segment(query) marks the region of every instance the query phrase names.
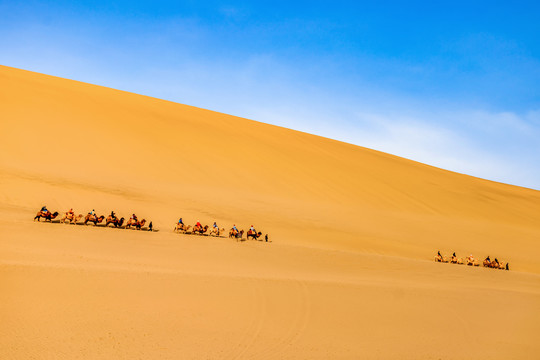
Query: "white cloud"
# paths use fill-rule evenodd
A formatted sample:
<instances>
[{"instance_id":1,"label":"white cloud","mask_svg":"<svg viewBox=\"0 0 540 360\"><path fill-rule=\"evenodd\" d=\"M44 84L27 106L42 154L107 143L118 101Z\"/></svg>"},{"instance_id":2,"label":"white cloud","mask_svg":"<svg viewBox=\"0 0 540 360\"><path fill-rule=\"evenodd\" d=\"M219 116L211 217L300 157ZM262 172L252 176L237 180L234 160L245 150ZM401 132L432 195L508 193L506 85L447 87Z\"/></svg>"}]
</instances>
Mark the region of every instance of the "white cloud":
<instances>
[{"instance_id":1,"label":"white cloud","mask_svg":"<svg viewBox=\"0 0 540 360\"><path fill-rule=\"evenodd\" d=\"M530 115L522 116L512 113L491 113L484 111L460 112L458 122L467 121L474 123L474 129L446 120L441 122L437 117L451 119L457 115L452 113L434 114L423 117L413 117L366 113L357 114L361 126L344 134L337 134L338 137L348 137L349 142L386 152L446 169L492 180L540 189L540 172L534 164L540 163L540 142L537 141L539 133L538 128L531 125L526 119Z\"/></svg>"},{"instance_id":2,"label":"white cloud","mask_svg":"<svg viewBox=\"0 0 540 360\"><path fill-rule=\"evenodd\" d=\"M336 85L339 80L311 79L311 75L320 75L312 70L306 72L270 54L252 54L247 57L209 59L191 58L192 53L173 52L173 62L157 62L131 63L123 61L132 57L132 52L112 59L123 64L121 68L100 58L92 58L71 48L74 37L60 37L69 44L52 45L43 38L44 44L21 39L33 39L39 29L28 29L15 37L5 36L1 42L5 50L0 56L0 60L3 64L112 87L210 109L320 135L375 149L447 169L493 180L540 189L540 110L532 109L521 114L508 111L490 111L483 109L463 109L459 103L433 105L421 97L407 98L402 94L374 91L368 84ZM14 35L5 30L3 35Z\"/></svg>"}]
</instances>

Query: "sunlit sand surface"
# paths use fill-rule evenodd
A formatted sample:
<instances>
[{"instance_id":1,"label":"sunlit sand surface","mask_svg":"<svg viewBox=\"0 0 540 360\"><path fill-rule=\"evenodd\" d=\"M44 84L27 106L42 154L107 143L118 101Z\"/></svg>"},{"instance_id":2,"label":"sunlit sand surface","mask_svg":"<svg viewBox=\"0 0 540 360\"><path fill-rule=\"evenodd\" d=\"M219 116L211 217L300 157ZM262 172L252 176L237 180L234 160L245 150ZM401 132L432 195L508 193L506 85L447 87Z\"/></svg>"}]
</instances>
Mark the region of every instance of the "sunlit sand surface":
<instances>
[{"instance_id":1,"label":"sunlit sand surface","mask_svg":"<svg viewBox=\"0 0 540 360\"><path fill-rule=\"evenodd\" d=\"M532 359L540 353L540 260L540 192L470 177L357 146L215 112L97 86L0 66L0 359L461 359L465 358ZM132 212L152 223L159 233L31 221L43 204L62 215L70 208L83 215L93 209L106 216L112 210L128 219ZM268 235L271 242L176 234L171 230L180 216L187 225L216 223L227 230L234 225L247 231L251 225ZM437 263L432 259L439 249L444 255L495 257L510 263L510 271Z\"/></svg>"}]
</instances>

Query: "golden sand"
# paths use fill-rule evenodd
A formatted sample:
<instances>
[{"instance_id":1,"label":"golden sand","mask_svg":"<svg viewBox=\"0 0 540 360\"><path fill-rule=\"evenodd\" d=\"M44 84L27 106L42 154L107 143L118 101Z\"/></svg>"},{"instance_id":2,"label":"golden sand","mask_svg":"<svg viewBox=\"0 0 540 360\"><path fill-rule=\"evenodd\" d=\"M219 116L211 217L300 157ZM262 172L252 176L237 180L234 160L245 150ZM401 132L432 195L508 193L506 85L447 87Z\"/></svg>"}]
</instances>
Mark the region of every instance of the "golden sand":
<instances>
[{"instance_id":1,"label":"golden sand","mask_svg":"<svg viewBox=\"0 0 540 360\"><path fill-rule=\"evenodd\" d=\"M380 359L535 358L540 352L540 269L540 192L463 175L349 144L215 112L107 88L0 66L0 359ZM62 213L72 207L79 214L94 210L106 216L112 209L125 218L135 213L161 230L157 233L32 222L33 215L43 206ZM271 243L174 234L172 230L179 217L192 226L196 221L247 230L251 224L270 237ZM471 253L481 260L488 255L510 263L511 272L432 262L437 251L464 257Z\"/></svg>"}]
</instances>

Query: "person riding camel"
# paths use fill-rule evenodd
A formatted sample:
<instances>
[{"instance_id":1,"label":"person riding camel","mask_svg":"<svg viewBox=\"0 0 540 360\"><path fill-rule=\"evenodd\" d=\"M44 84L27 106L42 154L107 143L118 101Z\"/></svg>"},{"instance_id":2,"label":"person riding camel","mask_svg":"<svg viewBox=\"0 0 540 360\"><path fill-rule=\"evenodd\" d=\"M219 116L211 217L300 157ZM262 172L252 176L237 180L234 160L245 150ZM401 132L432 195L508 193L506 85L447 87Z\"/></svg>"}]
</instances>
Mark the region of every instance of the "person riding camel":
<instances>
[{"instance_id":1,"label":"person riding camel","mask_svg":"<svg viewBox=\"0 0 540 360\"><path fill-rule=\"evenodd\" d=\"M233 224L232 230L234 231L234 235L238 234L239 232L239 230L235 227L237 226Z\"/></svg>"},{"instance_id":2,"label":"person riding camel","mask_svg":"<svg viewBox=\"0 0 540 360\"><path fill-rule=\"evenodd\" d=\"M202 229L202 225L199 220L198 220L195 226L195 229Z\"/></svg>"},{"instance_id":3,"label":"person riding camel","mask_svg":"<svg viewBox=\"0 0 540 360\"><path fill-rule=\"evenodd\" d=\"M437 260L441 262L442 262L443 258L443 257L440 252L441 251L438 251L437 256Z\"/></svg>"},{"instance_id":4,"label":"person riding camel","mask_svg":"<svg viewBox=\"0 0 540 360\"><path fill-rule=\"evenodd\" d=\"M116 220L117 219L116 215L114 211L113 212L112 210L110 215L112 219Z\"/></svg>"},{"instance_id":5,"label":"person riding camel","mask_svg":"<svg viewBox=\"0 0 540 360\"><path fill-rule=\"evenodd\" d=\"M183 219L181 218L180 217L177 223L177 229L183 230L187 230L187 229L184 223L183 224Z\"/></svg>"},{"instance_id":6,"label":"person riding camel","mask_svg":"<svg viewBox=\"0 0 540 360\"><path fill-rule=\"evenodd\" d=\"M253 232L251 233L256 233L256 230L255 230L253 225L251 225L250 230Z\"/></svg>"},{"instance_id":7,"label":"person riding camel","mask_svg":"<svg viewBox=\"0 0 540 360\"><path fill-rule=\"evenodd\" d=\"M127 222L132 224L135 225L138 223L137 216L133 213L131 216L129 221Z\"/></svg>"},{"instance_id":8,"label":"person riding camel","mask_svg":"<svg viewBox=\"0 0 540 360\"><path fill-rule=\"evenodd\" d=\"M43 206L40 211L44 214L42 215L45 215L49 213L50 213L48 209L47 210L46 206Z\"/></svg>"}]
</instances>

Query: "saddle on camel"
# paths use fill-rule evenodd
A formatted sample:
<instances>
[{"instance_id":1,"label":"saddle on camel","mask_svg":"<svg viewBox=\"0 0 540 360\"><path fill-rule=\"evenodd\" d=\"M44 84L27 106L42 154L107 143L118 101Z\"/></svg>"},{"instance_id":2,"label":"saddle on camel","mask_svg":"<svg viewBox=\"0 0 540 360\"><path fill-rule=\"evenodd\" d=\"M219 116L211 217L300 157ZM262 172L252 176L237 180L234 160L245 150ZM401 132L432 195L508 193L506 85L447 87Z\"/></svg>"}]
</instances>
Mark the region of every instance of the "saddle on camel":
<instances>
[{"instance_id":1,"label":"saddle on camel","mask_svg":"<svg viewBox=\"0 0 540 360\"><path fill-rule=\"evenodd\" d=\"M467 260L467 265L470 266L479 266L479 265L478 261L474 258L472 254L469 256L468 256L466 260Z\"/></svg>"},{"instance_id":2,"label":"saddle on camel","mask_svg":"<svg viewBox=\"0 0 540 360\"><path fill-rule=\"evenodd\" d=\"M242 240L243 235L244 231L244 230L237 231L239 230L232 228L229 233L229 238L236 238L238 242L238 240Z\"/></svg>"},{"instance_id":3,"label":"saddle on camel","mask_svg":"<svg viewBox=\"0 0 540 360\"><path fill-rule=\"evenodd\" d=\"M191 225L186 225L182 223L178 223L180 224L176 224L174 230L172 231L179 232L184 232L184 233L188 231L191 227Z\"/></svg>"},{"instance_id":4,"label":"saddle on camel","mask_svg":"<svg viewBox=\"0 0 540 360\"><path fill-rule=\"evenodd\" d=\"M139 230L143 227L146 222L146 220L144 219L140 220L140 221L135 218L130 218L126 224L126 229L131 228L132 226Z\"/></svg>"},{"instance_id":5,"label":"saddle on camel","mask_svg":"<svg viewBox=\"0 0 540 360\"><path fill-rule=\"evenodd\" d=\"M76 215L75 214L72 208L69 211L64 214L64 215L60 220L61 223L64 223L69 222L70 224L77 223L81 218L82 220L83 216L82 214Z\"/></svg>"},{"instance_id":6,"label":"saddle on camel","mask_svg":"<svg viewBox=\"0 0 540 360\"><path fill-rule=\"evenodd\" d=\"M438 252L434 259L436 262L440 262L447 263L448 261L449 260L445 258L447 257L442 256L442 255L439 250Z\"/></svg>"},{"instance_id":7,"label":"saddle on camel","mask_svg":"<svg viewBox=\"0 0 540 360\"><path fill-rule=\"evenodd\" d=\"M40 218L44 218L46 222L47 221L51 221L57 217L59 213L57 212L52 213L48 210L47 210L45 206L36 214L35 218L34 216L34 221L36 220L40 221Z\"/></svg>"},{"instance_id":8,"label":"saddle on camel","mask_svg":"<svg viewBox=\"0 0 540 360\"><path fill-rule=\"evenodd\" d=\"M463 264L463 260L457 257L455 252L454 252L451 258L450 262L453 264Z\"/></svg>"},{"instance_id":9,"label":"saddle on camel","mask_svg":"<svg viewBox=\"0 0 540 360\"><path fill-rule=\"evenodd\" d=\"M247 233L247 239L249 240L250 237L256 240L262 235L262 232L258 232L255 230L251 230L250 228Z\"/></svg>"},{"instance_id":10,"label":"saddle on camel","mask_svg":"<svg viewBox=\"0 0 540 360\"><path fill-rule=\"evenodd\" d=\"M202 235L206 233L209 227L210 226L206 225L204 227L199 223L197 223L193 228L193 233L196 234Z\"/></svg>"},{"instance_id":11,"label":"saddle on camel","mask_svg":"<svg viewBox=\"0 0 540 360\"><path fill-rule=\"evenodd\" d=\"M94 223L95 227L98 223L101 223L105 218L106 217L102 215L98 217L97 215L88 213L85 217L84 225L88 225L88 222Z\"/></svg>"},{"instance_id":12,"label":"saddle on camel","mask_svg":"<svg viewBox=\"0 0 540 360\"><path fill-rule=\"evenodd\" d=\"M212 228L209 234L209 235L214 236L220 237L218 236L222 235L220 234L226 230L223 228L220 229L218 226L216 226Z\"/></svg>"},{"instance_id":13,"label":"saddle on camel","mask_svg":"<svg viewBox=\"0 0 540 360\"><path fill-rule=\"evenodd\" d=\"M109 215L106 219L106 223L105 225L106 227L110 224L114 225L115 229L116 227L120 227L122 226L125 219L123 217L119 219L115 216L113 216Z\"/></svg>"}]
</instances>

